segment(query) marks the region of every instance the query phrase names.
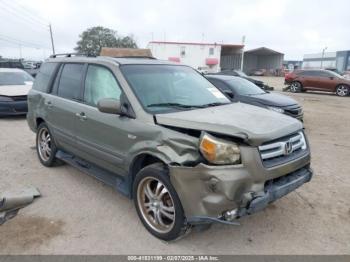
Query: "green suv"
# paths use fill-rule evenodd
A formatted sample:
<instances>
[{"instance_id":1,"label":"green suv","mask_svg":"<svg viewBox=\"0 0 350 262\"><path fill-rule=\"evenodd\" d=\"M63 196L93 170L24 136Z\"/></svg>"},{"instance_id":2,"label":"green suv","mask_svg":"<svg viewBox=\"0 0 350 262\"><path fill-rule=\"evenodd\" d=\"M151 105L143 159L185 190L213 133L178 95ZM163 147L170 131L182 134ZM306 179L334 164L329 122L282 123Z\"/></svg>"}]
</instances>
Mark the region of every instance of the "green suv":
<instances>
[{"instance_id":1,"label":"green suv","mask_svg":"<svg viewBox=\"0 0 350 262\"><path fill-rule=\"evenodd\" d=\"M300 121L269 110L241 103L233 103L204 77L190 67L170 62L147 58L136 58L88 57L67 55L63 57L52 57L43 64L28 95L28 111L27 120L30 127L37 134L36 145L39 161L48 168L59 162L66 162L110 185L134 201L137 212L146 229L155 236L164 240L172 240L178 238L194 226L205 227L214 222L237 225L237 219L263 209L270 203L294 190L312 178L309 146Z\"/></svg>"}]
</instances>

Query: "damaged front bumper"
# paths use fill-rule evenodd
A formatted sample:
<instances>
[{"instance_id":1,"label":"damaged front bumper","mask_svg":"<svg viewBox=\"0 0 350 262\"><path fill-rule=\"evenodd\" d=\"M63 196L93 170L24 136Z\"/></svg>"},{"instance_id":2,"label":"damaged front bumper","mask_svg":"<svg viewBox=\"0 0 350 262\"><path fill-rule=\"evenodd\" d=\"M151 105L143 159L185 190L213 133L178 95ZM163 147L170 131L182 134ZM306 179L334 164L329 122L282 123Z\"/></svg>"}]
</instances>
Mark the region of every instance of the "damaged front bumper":
<instances>
[{"instance_id":1,"label":"damaged front bumper","mask_svg":"<svg viewBox=\"0 0 350 262\"><path fill-rule=\"evenodd\" d=\"M252 214L263 209L270 203L293 191L311 179L312 175L312 171L310 167L310 154L308 150L303 156L281 165L270 168L264 167L257 149L250 147L241 147L242 160L242 164L229 166L209 166L202 163L194 167L170 166L170 179L178 194L189 224L196 224L216 222L230 223L232 219ZM227 217L228 213L232 217Z\"/></svg>"}]
</instances>

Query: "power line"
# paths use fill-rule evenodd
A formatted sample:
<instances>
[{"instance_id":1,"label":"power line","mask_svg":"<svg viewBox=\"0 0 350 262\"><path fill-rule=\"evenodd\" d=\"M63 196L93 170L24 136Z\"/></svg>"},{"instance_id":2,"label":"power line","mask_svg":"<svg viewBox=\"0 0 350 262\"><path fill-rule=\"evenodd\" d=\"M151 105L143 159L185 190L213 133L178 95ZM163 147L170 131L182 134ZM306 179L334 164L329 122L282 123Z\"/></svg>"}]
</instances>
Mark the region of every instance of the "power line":
<instances>
[{"instance_id":1,"label":"power line","mask_svg":"<svg viewBox=\"0 0 350 262\"><path fill-rule=\"evenodd\" d=\"M48 48L48 46L46 46L32 42L28 41L26 41L18 39L4 35L0 34L0 39L1 39L8 42L14 43L18 45L29 46L27 47L44 48Z\"/></svg>"},{"instance_id":2,"label":"power line","mask_svg":"<svg viewBox=\"0 0 350 262\"><path fill-rule=\"evenodd\" d=\"M2 11L6 11L5 10L7 11L3 13L5 13L7 12L13 15L19 19L21 20L17 20L23 22L24 22L27 26L29 22L32 26L36 26L37 30L40 27L45 28L47 31L47 26L34 22L33 21L29 19L24 16L19 16L21 15L17 14L16 10L12 9L11 8L11 7L4 5L4 2L0 2L2 7L1 6Z\"/></svg>"},{"instance_id":3,"label":"power line","mask_svg":"<svg viewBox=\"0 0 350 262\"><path fill-rule=\"evenodd\" d=\"M22 12L26 13L26 15L31 17L34 20L44 25L46 25L50 23L41 17L37 15L32 14L32 11L31 11L19 3L15 0L10 1L12 2L6 2L9 4L13 6L13 4L22 10Z\"/></svg>"}]
</instances>

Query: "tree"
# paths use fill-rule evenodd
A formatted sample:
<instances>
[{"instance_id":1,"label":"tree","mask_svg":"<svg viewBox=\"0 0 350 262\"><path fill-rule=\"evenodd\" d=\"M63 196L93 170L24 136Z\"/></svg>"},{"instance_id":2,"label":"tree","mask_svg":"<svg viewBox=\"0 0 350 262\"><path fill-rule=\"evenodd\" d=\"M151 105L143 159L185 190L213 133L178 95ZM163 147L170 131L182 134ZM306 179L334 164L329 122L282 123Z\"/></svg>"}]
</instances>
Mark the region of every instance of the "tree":
<instances>
[{"instance_id":1,"label":"tree","mask_svg":"<svg viewBox=\"0 0 350 262\"><path fill-rule=\"evenodd\" d=\"M137 48L137 45L132 36L120 37L115 30L114 30L100 26L96 26L98 27L93 27L86 30L79 35L80 39L77 43L77 47L75 47L75 50L80 53L85 53L83 54L98 56L100 53L102 47L131 48Z\"/></svg>"}]
</instances>

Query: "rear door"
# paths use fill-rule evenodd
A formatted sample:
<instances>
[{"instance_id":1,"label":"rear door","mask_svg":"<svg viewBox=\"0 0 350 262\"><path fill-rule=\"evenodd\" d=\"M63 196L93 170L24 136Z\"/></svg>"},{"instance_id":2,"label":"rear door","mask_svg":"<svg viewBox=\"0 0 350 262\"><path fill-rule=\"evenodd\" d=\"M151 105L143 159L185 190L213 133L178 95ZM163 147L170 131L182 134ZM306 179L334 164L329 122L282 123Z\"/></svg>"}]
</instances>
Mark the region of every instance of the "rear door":
<instances>
[{"instance_id":1,"label":"rear door","mask_svg":"<svg viewBox=\"0 0 350 262\"><path fill-rule=\"evenodd\" d=\"M334 75L326 71L319 71L318 84L319 91L320 90L325 91L329 91L334 92L335 90L337 80Z\"/></svg>"},{"instance_id":2,"label":"rear door","mask_svg":"<svg viewBox=\"0 0 350 262\"><path fill-rule=\"evenodd\" d=\"M59 147L68 152L75 154L77 153L76 146L76 122L77 118L76 113L80 111L81 99L82 83L85 67L84 63L68 63L66 64L62 64L58 75L55 82L52 94L48 96L45 102L47 107L47 118L53 128L52 129L53 135Z\"/></svg>"},{"instance_id":3,"label":"rear door","mask_svg":"<svg viewBox=\"0 0 350 262\"><path fill-rule=\"evenodd\" d=\"M136 126L135 119L130 118L113 114L102 113L97 108L98 101L103 98L111 98L120 100L122 94L122 90L112 71L108 68L102 65L92 64L88 66L84 83L85 83L83 95L84 99L82 106L78 112L80 116L77 121L77 146L79 151L79 155L84 159L117 174L122 175L126 174L123 165L126 154L135 141L136 137L130 135L133 131L138 130L141 126Z\"/></svg>"},{"instance_id":4,"label":"rear door","mask_svg":"<svg viewBox=\"0 0 350 262\"><path fill-rule=\"evenodd\" d=\"M303 87L307 89L317 89L319 79L318 76L318 72L313 70L309 70L311 71L303 71L298 74L299 78L299 79L302 83Z\"/></svg>"}]
</instances>

